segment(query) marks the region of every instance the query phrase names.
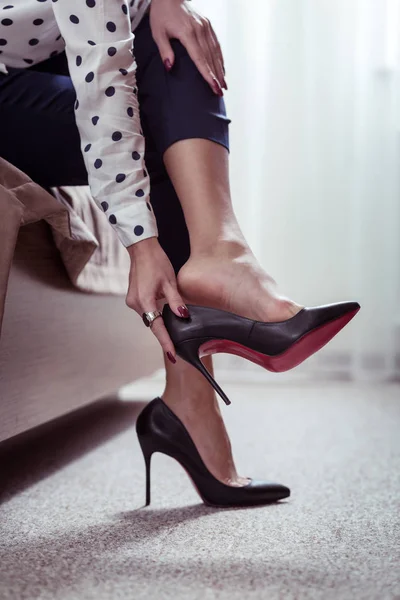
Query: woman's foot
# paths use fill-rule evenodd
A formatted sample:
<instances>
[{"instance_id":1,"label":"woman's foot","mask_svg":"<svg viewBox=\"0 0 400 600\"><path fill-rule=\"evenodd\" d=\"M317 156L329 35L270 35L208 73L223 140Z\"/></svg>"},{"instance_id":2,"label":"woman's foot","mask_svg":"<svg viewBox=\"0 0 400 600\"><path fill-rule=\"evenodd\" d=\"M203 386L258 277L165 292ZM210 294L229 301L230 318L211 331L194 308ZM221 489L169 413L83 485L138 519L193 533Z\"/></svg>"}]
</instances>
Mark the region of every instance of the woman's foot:
<instances>
[{"instance_id":1,"label":"woman's foot","mask_svg":"<svg viewBox=\"0 0 400 600\"><path fill-rule=\"evenodd\" d=\"M198 255L192 253L190 258L180 270L177 277L178 288L185 302L218 308L260 321L278 321L285 320L295 315L304 307L278 293L276 282L261 268L253 254L245 243L221 242L212 251ZM162 399L184 424L206 466L216 478L227 485L242 486L249 482L249 478L239 476L234 465L229 437L224 424L215 393L202 374L177 356L177 364L171 365L164 357L167 375L167 383ZM203 356L202 361L210 373L213 374L212 356Z\"/></svg>"},{"instance_id":2,"label":"woman's foot","mask_svg":"<svg viewBox=\"0 0 400 600\"><path fill-rule=\"evenodd\" d=\"M249 482L249 478L238 476L233 458L230 440L223 420L215 393L211 386L197 370L177 356L177 363L173 365L165 360L167 378L167 382L164 392L160 397L181 421L186 428L204 463L210 472L221 482L233 486L243 486ZM209 371L213 372L212 357L208 356L203 358L204 363Z\"/></svg>"},{"instance_id":3,"label":"woman's foot","mask_svg":"<svg viewBox=\"0 0 400 600\"><path fill-rule=\"evenodd\" d=\"M178 289L189 303L217 308L259 321L272 322L287 320L299 312L304 306L293 301L278 292L276 281L262 269L249 247L244 243L222 242L215 246L214 250L210 253L190 257L180 270L177 277Z\"/></svg>"}]
</instances>

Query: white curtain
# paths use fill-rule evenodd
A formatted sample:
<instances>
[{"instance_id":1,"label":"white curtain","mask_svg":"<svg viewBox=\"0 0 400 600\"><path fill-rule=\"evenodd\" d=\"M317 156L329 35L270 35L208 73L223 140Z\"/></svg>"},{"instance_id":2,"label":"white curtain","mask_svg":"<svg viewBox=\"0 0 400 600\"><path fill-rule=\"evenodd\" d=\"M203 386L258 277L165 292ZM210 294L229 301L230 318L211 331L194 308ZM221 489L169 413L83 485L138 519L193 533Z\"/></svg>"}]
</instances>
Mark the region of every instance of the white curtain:
<instances>
[{"instance_id":1,"label":"white curtain","mask_svg":"<svg viewBox=\"0 0 400 600\"><path fill-rule=\"evenodd\" d=\"M289 374L291 378L332 375L360 380L390 380L400 375L400 38L400 0L195 0L196 7L212 21L224 51L229 90L225 94L228 114L231 119L231 180L234 206L242 228L253 250L263 266L277 281L283 293L308 306L352 299L360 302L361 310L352 322L322 350ZM243 359L229 355L216 355L216 366L227 370L227 376L258 379L278 377Z\"/></svg>"}]
</instances>

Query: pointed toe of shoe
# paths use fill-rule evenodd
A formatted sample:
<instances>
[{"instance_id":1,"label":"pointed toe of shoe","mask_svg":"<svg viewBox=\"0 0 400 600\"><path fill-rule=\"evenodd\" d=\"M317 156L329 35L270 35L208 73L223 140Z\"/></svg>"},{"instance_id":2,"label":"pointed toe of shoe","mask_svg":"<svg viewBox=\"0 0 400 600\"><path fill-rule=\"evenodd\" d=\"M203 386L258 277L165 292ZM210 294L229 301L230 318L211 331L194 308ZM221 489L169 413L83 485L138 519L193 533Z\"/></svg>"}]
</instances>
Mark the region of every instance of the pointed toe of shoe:
<instances>
[{"instance_id":1,"label":"pointed toe of shoe","mask_svg":"<svg viewBox=\"0 0 400 600\"><path fill-rule=\"evenodd\" d=\"M348 317L349 321L360 309L360 303L353 301L343 301L335 303L322 305L314 307L306 308L306 312L311 320L309 324L313 327L317 327L329 322Z\"/></svg>"},{"instance_id":2,"label":"pointed toe of shoe","mask_svg":"<svg viewBox=\"0 0 400 600\"><path fill-rule=\"evenodd\" d=\"M263 481L263 480L252 479L246 487L249 490L250 494L253 498L255 503L266 503L275 502L290 496L291 492L288 487L279 483Z\"/></svg>"},{"instance_id":3,"label":"pointed toe of shoe","mask_svg":"<svg viewBox=\"0 0 400 600\"><path fill-rule=\"evenodd\" d=\"M354 313L354 316L361 308L359 303L355 301L345 301L343 302L336 304L338 305L340 314L344 315L350 313Z\"/></svg>"},{"instance_id":4,"label":"pointed toe of shoe","mask_svg":"<svg viewBox=\"0 0 400 600\"><path fill-rule=\"evenodd\" d=\"M290 490L288 487L278 483L264 481L264 480L251 479L247 485L240 487L233 487L219 483L213 494L207 494L207 497L203 497L204 502L210 506L219 508L246 507L271 504L290 496Z\"/></svg>"}]
</instances>

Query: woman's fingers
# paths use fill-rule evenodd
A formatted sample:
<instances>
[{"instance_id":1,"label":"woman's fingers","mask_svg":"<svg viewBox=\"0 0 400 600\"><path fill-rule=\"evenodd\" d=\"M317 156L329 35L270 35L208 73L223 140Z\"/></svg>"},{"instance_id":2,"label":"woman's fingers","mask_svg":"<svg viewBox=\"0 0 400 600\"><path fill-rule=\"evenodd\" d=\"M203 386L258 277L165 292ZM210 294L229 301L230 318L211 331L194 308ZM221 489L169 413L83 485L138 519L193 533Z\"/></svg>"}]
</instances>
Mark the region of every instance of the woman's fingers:
<instances>
[{"instance_id":1,"label":"woman's fingers","mask_svg":"<svg viewBox=\"0 0 400 600\"><path fill-rule=\"evenodd\" d=\"M131 260L131 267L129 275L129 282L126 302L127 306L134 310L142 317L144 312L151 312L159 310L157 302L165 298L173 311L179 318L189 318L189 312L178 290L176 276L172 265L158 241L156 236L127 247ZM165 326L162 315L154 319L150 325L151 330L157 338L164 352L174 360L176 353L173 343Z\"/></svg>"},{"instance_id":2,"label":"woman's fingers","mask_svg":"<svg viewBox=\"0 0 400 600\"><path fill-rule=\"evenodd\" d=\"M208 21L210 36L212 40L213 47L217 58L217 62L221 70L222 76L222 81L225 85L225 89L228 89L225 79L226 72L225 71L225 65L224 58L222 52L221 45L218 40L217 36L210 21Z\"/></svg>"},{"instance_id":3,"label":"woman's fingers","mask_svg":"<svg viewBox=\"0 0 400 600\"><path fill-rule=\"evenodd\" d=\"M212 68L213 62L209 52L208 45L199 42L199 39L204 39L204 33L202 32L197 34L196 30L199 26L195 25L179 38L181 42L185 47L189 55L195 64L201 74L208 83L213 91L217 94L221 96L223 95L221 84L218 79Z\"/></svg>"},{"instance_id":4,"label":"woman's fingers","mask_svg":"<svg viewBox=\"0 0 400 600\"><path fill-rule=\"evenodd\" d=\"M224 64L224 60L221 47L217 37L210 21L208 21L209 33L209 37L211 40L211 44L213 48L213 51L216 57L216 61L218 66L218 72L221 79L221 84L226 90L228 89L225 77L226 73Z\"/></svg>"},{"instance_id":5,"label":"woman's fingers","mask_svg":"<svg viewBox=\"0 0 400 600\"><path fill-rule=\"evenodd\" d=\"M174 346L166 328L163 320L162 316L158 316L152 323L150 327L152 332L158 340L164 352L167 356L171 362L177 362L175 357L176 353Z\"/></svg>"},{"instance_id":6,"label":"woman's fingers","mask_svg":"<svg viewBox=\"0 0 400 600\"><path fill-rule=\"evenodd\" d=\"M176 286L169 282L167 282L163 288L163 294L172 311L181 318L189 318L190 316L188 309L178 291ZM157 336L160 342L165 341L165 347L167 348L166 353L171 362L176 362L176 352L172 342L163 321L154 332ZM171 345L167 344L166 335L171 343ZM164 332L165 329L166 337Z\"/></svg>"},{"instance_id":7,"label":"woman's fingers","mask_svg":"<svg viewBox=\"0 0 400 600\"><path fill-rule=\"evenodd\" d=\"M162 60L168 72L172 67L175 59L173 50L170 43L167 33L163 31L153 36L155 42L157 46Z\"/></svg>"},{"instance_id":8,"label":"woman's fingers","mask_svg":"<svg viewBox=\"0 0 400 600\"><path fill-rule=\"evenodd\" d=\"M176 283L174 284L169 281L164 285L163 290L164 296L172 311L178 316L185 318L189 318L190 314L188 309L186 305L178 291Z\"/></svg>"},{"instance_id":9,"label":"woman's fingers","mask_svg":"<svg viewBox=\"0 0 400 600\"><path fill-rule=\"evenodd\" d=\"M221 87L225 87L227 90L227 86L224 75L223 62L221 49L210 22L208 19L204 19L204 26L200 29L197 30L198 39L201 46L210 63L212 64L212 70L218 81Z\"/></svg>"},{"instance_id":10,"label":"woman's fingers","mask_svg":"<svg viewBox=\"0 0 400 600\"><path fill-rule=\"evenodd\" d=\"M128 307L134 310L142 317L144 312L152 312L158 310L157 303L157 297L149 288L148 292L141 294L134 293L129 289L126 299L126 303ZM175 349L172 341L164 324L162 316L159 316L154 319L150 325L151 330L157 338L164 352L173 356L175 356Z\"/></svg>"},{"instance_id":11,"label":"woman's fingers","mask_svg":"<svg viewBox=\"0 0 400 600\"><path fill-rule=\"evenodd\" d=\"M215 53L213 53L213 40L211 39L210 32L208 25L204 19L204 21L201 26L196 27L195 31L197 40L203 54L208 67L211 72L214 81L216 80L217 85L216 89L222 88L222 80L220 76L219 69Z\"/></svg>"},{"instance_id":12,"label":"woman's fingers","mask_svg":"<svg viewBox=\"0 0 400 600\"><path fill-rule=\"evenodd\" d=\"M201 74L216 94L223 96L222 86L227 89L224 74L224 63L220 46L217 38L209 20L201 15L186 2L175 2L175 0L152 0L150 11L150 24L153 38L158 47L163 63L168 71L172 68L175 58L169 39L177 39L182 43Z\"/></svg>"},{"instance_id":13,"label":"woman's fingers","mask_svg":"<svg viewBox=\"0 0 400 600\"><path fill-rule=\"evenodd\" d=\"M157 338L163 350L171 362L176 362L176 353L174 345L165 326L162 316L158 316L151 324L150 328L152 332ZM166 299L172 311L180 318L189 318L190 316L188 309L185 304L176 287L167 281L163 286L163 290L162 297ZM148 307L141 312L158 311L156 299L140 304L144 306ZM150 306L154 308L148 308Z\"/></svg>"}]
</instances>

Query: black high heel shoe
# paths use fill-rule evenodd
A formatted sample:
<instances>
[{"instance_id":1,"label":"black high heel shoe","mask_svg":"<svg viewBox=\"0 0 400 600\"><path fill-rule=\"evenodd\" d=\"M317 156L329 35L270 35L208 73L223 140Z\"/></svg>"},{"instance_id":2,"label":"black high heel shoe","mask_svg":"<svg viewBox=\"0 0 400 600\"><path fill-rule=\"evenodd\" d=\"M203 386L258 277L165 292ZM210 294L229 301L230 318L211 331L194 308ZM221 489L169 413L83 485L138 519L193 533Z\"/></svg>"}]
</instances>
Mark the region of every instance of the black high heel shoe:
<instances>
[{"instance_id":1,"label":"black high heel shoe","mask_svg":"<svg viewBox=\"0 0 400 600\"><path fill-rule=\"evenodd\" d=\"M160 397L155 397L140 413L136 422L136 429L139 441L144 457L146 469L146 506L150 504L151 497L150 490L150 470L152 453L161 452L177 460L189 475L203 502L209 506L218 507L246 506L272 503L290 496L290 489L280 484L251 479L249 483L241 487L230 486L222 483L212 475L203 462L187 430L181 421L169 408Z\"/></svg>"},{"instance_id":2,"label":"black high heel shoe","mask_svg":"<svg viewBox=\"0 0 400 600\"><path fill-rule=\"evenodd\" d=\"M294 316L284 321L276 322L266 322L258 321L216 308L187 304L190 314L190 318L182 318L175 315L168 304L164 305L162 313L164 322L178 355L194 366L204 375L227 405L232 403L201 361L200 357L221 352L229 353L241 356L273 372L281 372L294 368L326 344L353 318L360 308L359 303L349 301L308 308L304 307Z\"/></svg>"}]
</instances>

